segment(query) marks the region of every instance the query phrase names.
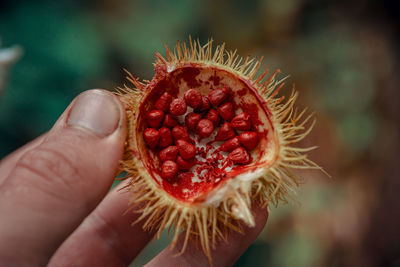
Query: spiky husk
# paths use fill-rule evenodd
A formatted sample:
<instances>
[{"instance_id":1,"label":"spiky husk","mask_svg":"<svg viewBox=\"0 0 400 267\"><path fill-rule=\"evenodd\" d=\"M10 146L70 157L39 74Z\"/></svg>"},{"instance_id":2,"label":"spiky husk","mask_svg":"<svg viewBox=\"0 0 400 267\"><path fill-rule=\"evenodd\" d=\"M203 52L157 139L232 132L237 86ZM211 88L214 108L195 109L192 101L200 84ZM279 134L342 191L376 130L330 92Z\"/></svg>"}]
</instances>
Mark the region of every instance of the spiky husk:
<instances>
[{"instance_id":1,"label":"spiky husk","mask_svg":"<svg viewBox=\"0 0 400 267\"><path fill-rule=\"evenodd\" d=\"M305 116L306 110L299 112L293 107L298 94L294 89L287 100L277 96L279 91L284 85L283 80L275 80L279 70L274 72L267 78L268 70L264 71L260 76L256 77L257 72L260 67L262 58L258 60L252 59L248 56L244 59L237 55L235 51L227 51L224 44L217 46L214 51L212 39L202 47L199 42L190 40L188 45L178 43L173 51L166 47L166 59L156 52L156 59L155 68L177 69L187 63L198 63L207 66L213 66L235 74L239 78L246 81L257 90L258 94L264 99L268 109L271 113L271 120L275 130L278 146L277 156L275 161L262 169L258 178L246 183L242 183L225 191L223 200L217 205L189 205L178 200L166 193L154 180L143 166L137 156L138 146L136 141L135 124L139 115L138 108L146 93L146 89L152 82L146 81L140 82L129 73L127 79L133 84L133 88L127 86L119 89L119 94L127 105L129 131L122 168L128 175L130 182L128 188L131 194L130 202L141 215L137 221L144 220L143 229L148 230L155 230L157 239L165 228L173 231L172 247L176 244L179 233L184 232L184 239L183 246L180 250L183 254L189 238L199 242L206 256L211 260L210 249L214 247L220 239L225 239L230 230L241 232L241 220L250 226L254 226L254 220L251 211L252 202L259 201L264 207L270 203L286 202L294 196L296 188L303 179L292 173L292 169L315 169L322 170L319 166L307 158L306 152L316 147L300 148L294 146L309 134L315 123L311 115Z\"/></svg>"}]
</instances>

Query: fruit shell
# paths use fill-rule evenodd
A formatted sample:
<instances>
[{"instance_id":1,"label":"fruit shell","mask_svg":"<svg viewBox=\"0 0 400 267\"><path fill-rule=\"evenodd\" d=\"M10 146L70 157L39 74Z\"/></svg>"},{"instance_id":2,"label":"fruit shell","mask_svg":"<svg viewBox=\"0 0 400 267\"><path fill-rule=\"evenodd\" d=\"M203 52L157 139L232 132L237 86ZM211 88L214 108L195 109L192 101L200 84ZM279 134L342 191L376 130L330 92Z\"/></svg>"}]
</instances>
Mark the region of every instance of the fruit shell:
<instances>
[{"instance_id":1,"label":"fruit shell","mask_svg":"<svg viewBox=\"0 0 400 267\"><path fill-rule=\"evenodd\" d=\"M155 74L151 82L140 82L130 74L128 78L133 84L135 88L122 88L120 95L127 106L129 131L122 168L130 177L131 205L144 204L151 197L153 205L145 205L137 211L143 214L138 220L145 220L146 230L157 228L156 238L165 229L173 226L175 230L172 241L174 245L182 229L186 232L183 248L185 248L190 236L194 236L211 262L211 247L224 237L227 230L239 231L241 223L254 227L254 219L250 209L252 201L258 200L264 205L286 200L299 182L299 177L292 175L292 169L322 169L303 154L313 148L298 148L293 145L308 135L313 125L307 126L312 116L304 118L305 112L295 113L293 107L297 94L294 90L284 103L283 98L277 96L284 83L276 79L277 70L266 79L267 71L256 77L261 61L245 58L240 65L235 52L225 52L225 44L213 50L211 41L202 47L199 42L191 42L187 45L178 44L173 52L167 47L167 57L163 58L160 54L156 53ZM260 137L257 147L251 154L255 160L227 176L226 181L216 186L205 196L194 198L188 202L171 195L155 171L159 166L153 153L147 149L143 137L145 121L143 116L150 108L149 102L154 102L168 87L168 92L175 97L181 97L190 87L198 90L204 95L208 95L210 86L204 82L217 86L229 84L233 93L235 104L245 101L243 108L250 115ZM230 208L233 204L235 209Z\"/></svg>"}]
</instances>

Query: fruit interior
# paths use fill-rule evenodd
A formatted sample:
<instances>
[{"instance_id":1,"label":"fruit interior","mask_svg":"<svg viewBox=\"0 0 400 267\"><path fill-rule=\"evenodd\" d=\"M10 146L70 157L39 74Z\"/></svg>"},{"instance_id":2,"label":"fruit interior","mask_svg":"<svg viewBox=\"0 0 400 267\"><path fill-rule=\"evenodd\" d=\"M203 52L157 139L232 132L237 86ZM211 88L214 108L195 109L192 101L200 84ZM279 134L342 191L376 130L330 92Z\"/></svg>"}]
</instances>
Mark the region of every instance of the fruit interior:
<instances>
[{"instance_id":1,"label":"fruit interior","mask_svg":"<svg viewBox=\"0 0 400 267\"><path fill-rule=\"evenodd\" d=\"M136 135L140 159L142 163L157 184L173 197L185 203L192 204L204 201L209 193L221 186L229 179L233 179L240 174L253 171L258 168L267 168L276 158L279 147L276 141L276 135L271 122L271 114L264 100L249 81L223 69L200 64L187 64L176 69L167 71L158 71L152 82L147 85L145 98L141 105L136 126ZM177 120L180 129L184 128L190 136L186 139L178 134L171 125L165 126L166 115L177 112L170 104L168 110L161 112L157 111L156 103L166 91L172 98L184 100L187 105L186 112L182 115L171 116ZM215 105L211 104L209 109L201 110L204 104L194 109L185 101L185 95L191 88L202 95L202 104L205 97L213 98L211 92L217 90L227 93L227 97L222 102ZM219 116L219 122L211 121L208 114L212 108ZM223 105L229 110L230 105L224 103L231 103L233 108L233 117L240 117L231 119L232 115L227 115L224 108L218 109ZM190 112L199 115L189 115L197 118L189 126L186 118ZM218 133L223 125L234 131L222 131ZM157 140L157 135L161 132L164 136L163 141ZM191 147L188 143L195 147L195 155L191 157ZM247 119L244 126L240 126L243 118ZM172 153L165 153L161 156L165 148ZM225 143L234 138L229 145ZM199 116L204 122L198 122ZM185 142L177 141L182 138ZM213 125L210 129L210 120ZM231 128L232 124L238 126Z\"/></svg>"}]
</instances>

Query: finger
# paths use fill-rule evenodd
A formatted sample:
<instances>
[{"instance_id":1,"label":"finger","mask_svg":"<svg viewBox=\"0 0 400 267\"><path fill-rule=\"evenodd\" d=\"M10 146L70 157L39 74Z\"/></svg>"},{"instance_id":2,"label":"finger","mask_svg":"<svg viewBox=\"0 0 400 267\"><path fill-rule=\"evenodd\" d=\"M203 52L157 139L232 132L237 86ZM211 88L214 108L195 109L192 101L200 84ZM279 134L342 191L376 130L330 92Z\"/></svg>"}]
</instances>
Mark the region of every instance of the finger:
<instances>
[{"instance_id":1,"label":"finger","mask_svg":"<svg viewBox=\"0 0 400 267\"><path fill-rule=\"evenodd\" d=\"M129 192L119 190L127 185L129 181L124 181L108 195L92 213L62 245L57 251L51 260L49 266L128 266L151 239L154 233L146 232L142 230L143 221L132 226L132 223L141 215L133 212L124 213L128 209L129 197Z\"/></svg>"},{"instance_id":2,"label":"finger","mask_svg":"<svg viewBox=\"0 0 400 267\"><path fill-rule=\"evenodd\" d=\"M0 185L2 184L14 168L16 163L20 158L20 157L28 151L38 146L44 140L45 134L44 134L35 139L12 153L4 158L0 161Z\"/></svg>"},{"instance_id":3,"label":"finger","mask_svg":"<svg viewBox=\"0 0 400 267\"><path fill-rule=\"evenodd\" d=\"M8 265L44 265L62 242L96 206L108 191L122 156L126 132L124 112L120 103L115 96L108 92L99 90L90 90L77 97L47 134L42 144L24 154L17 162L14 169L0 188L0 259Z\"/></svg>"},{"instance_id":4,"label":"finger","mask_svg":"<svg viewBox=\"0 0 400 267\"><path fill-rule=\"evenodd\" d=\"M252 228L244 227L244 231L243 234L236 232L230 233L227 239L227 242L221 241L216 245L216 249L211 251L212 260L215 267L224 266L232 266L256 238L264 227L267 220L268 214L267 208L262 208L258 206L253 209L256 225ZM209 262L203 251L193 242L189 241L189 242L183 255L176 256L183 244L184 237L182 233L178 240L178 242L174 249L170 249L171 245L166 248L146 265L146 267L159 266L167 267L168 266L189 266L193 267L208 266Z\"/></svg>"}]
</instances>

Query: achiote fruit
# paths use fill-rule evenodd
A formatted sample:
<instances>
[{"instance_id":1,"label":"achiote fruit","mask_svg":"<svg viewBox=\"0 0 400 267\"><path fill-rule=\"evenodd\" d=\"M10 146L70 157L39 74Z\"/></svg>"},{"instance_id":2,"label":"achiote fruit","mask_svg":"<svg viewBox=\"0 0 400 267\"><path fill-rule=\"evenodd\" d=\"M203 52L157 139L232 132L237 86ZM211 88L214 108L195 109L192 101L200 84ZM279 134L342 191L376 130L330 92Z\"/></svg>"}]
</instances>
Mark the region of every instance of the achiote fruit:
<instances>
[{"instance_id":1,"label":"achiote fruit","mask_svg":"<svg viewBox=\"0 0 400 267\"><path fill-rule=\"evenodd\" d=\"M272 202L284 201L298 183L298 177L292 174L292 169L321 169L304 154L313 148L299 148L294 145L307 136L313 125L306 126L312 116L305 117L305 111L297 113L294 104L298 94L294 91L285 99L277 94L284 84L276 78L278 70L269 75L267 70L257 77L261 62L247 57L242 59L234 52L225 50L225 44L212 48L212 40L203 46L197 41L191 41L187 44L178 44L172 52L167 46L166 59L156 52L155 75L151 81L141 82L129 74L128 78L133 84L133 88L126 87L120 90L120 95L126 104L130 132L127 140L123 169L131 180L131 201L140 203L141 220L145 220L145 229L158 229L157 236L166 228L174 228L173 244L177 242L178 233L185 231L183 251L190 237L197 241L211 261L210 247L217 245L229 229L233 231L238 230L241 222L254 227L254 220L251 210L252 201L259 201L265 205Z\"/></svg>"}]
</instances>

